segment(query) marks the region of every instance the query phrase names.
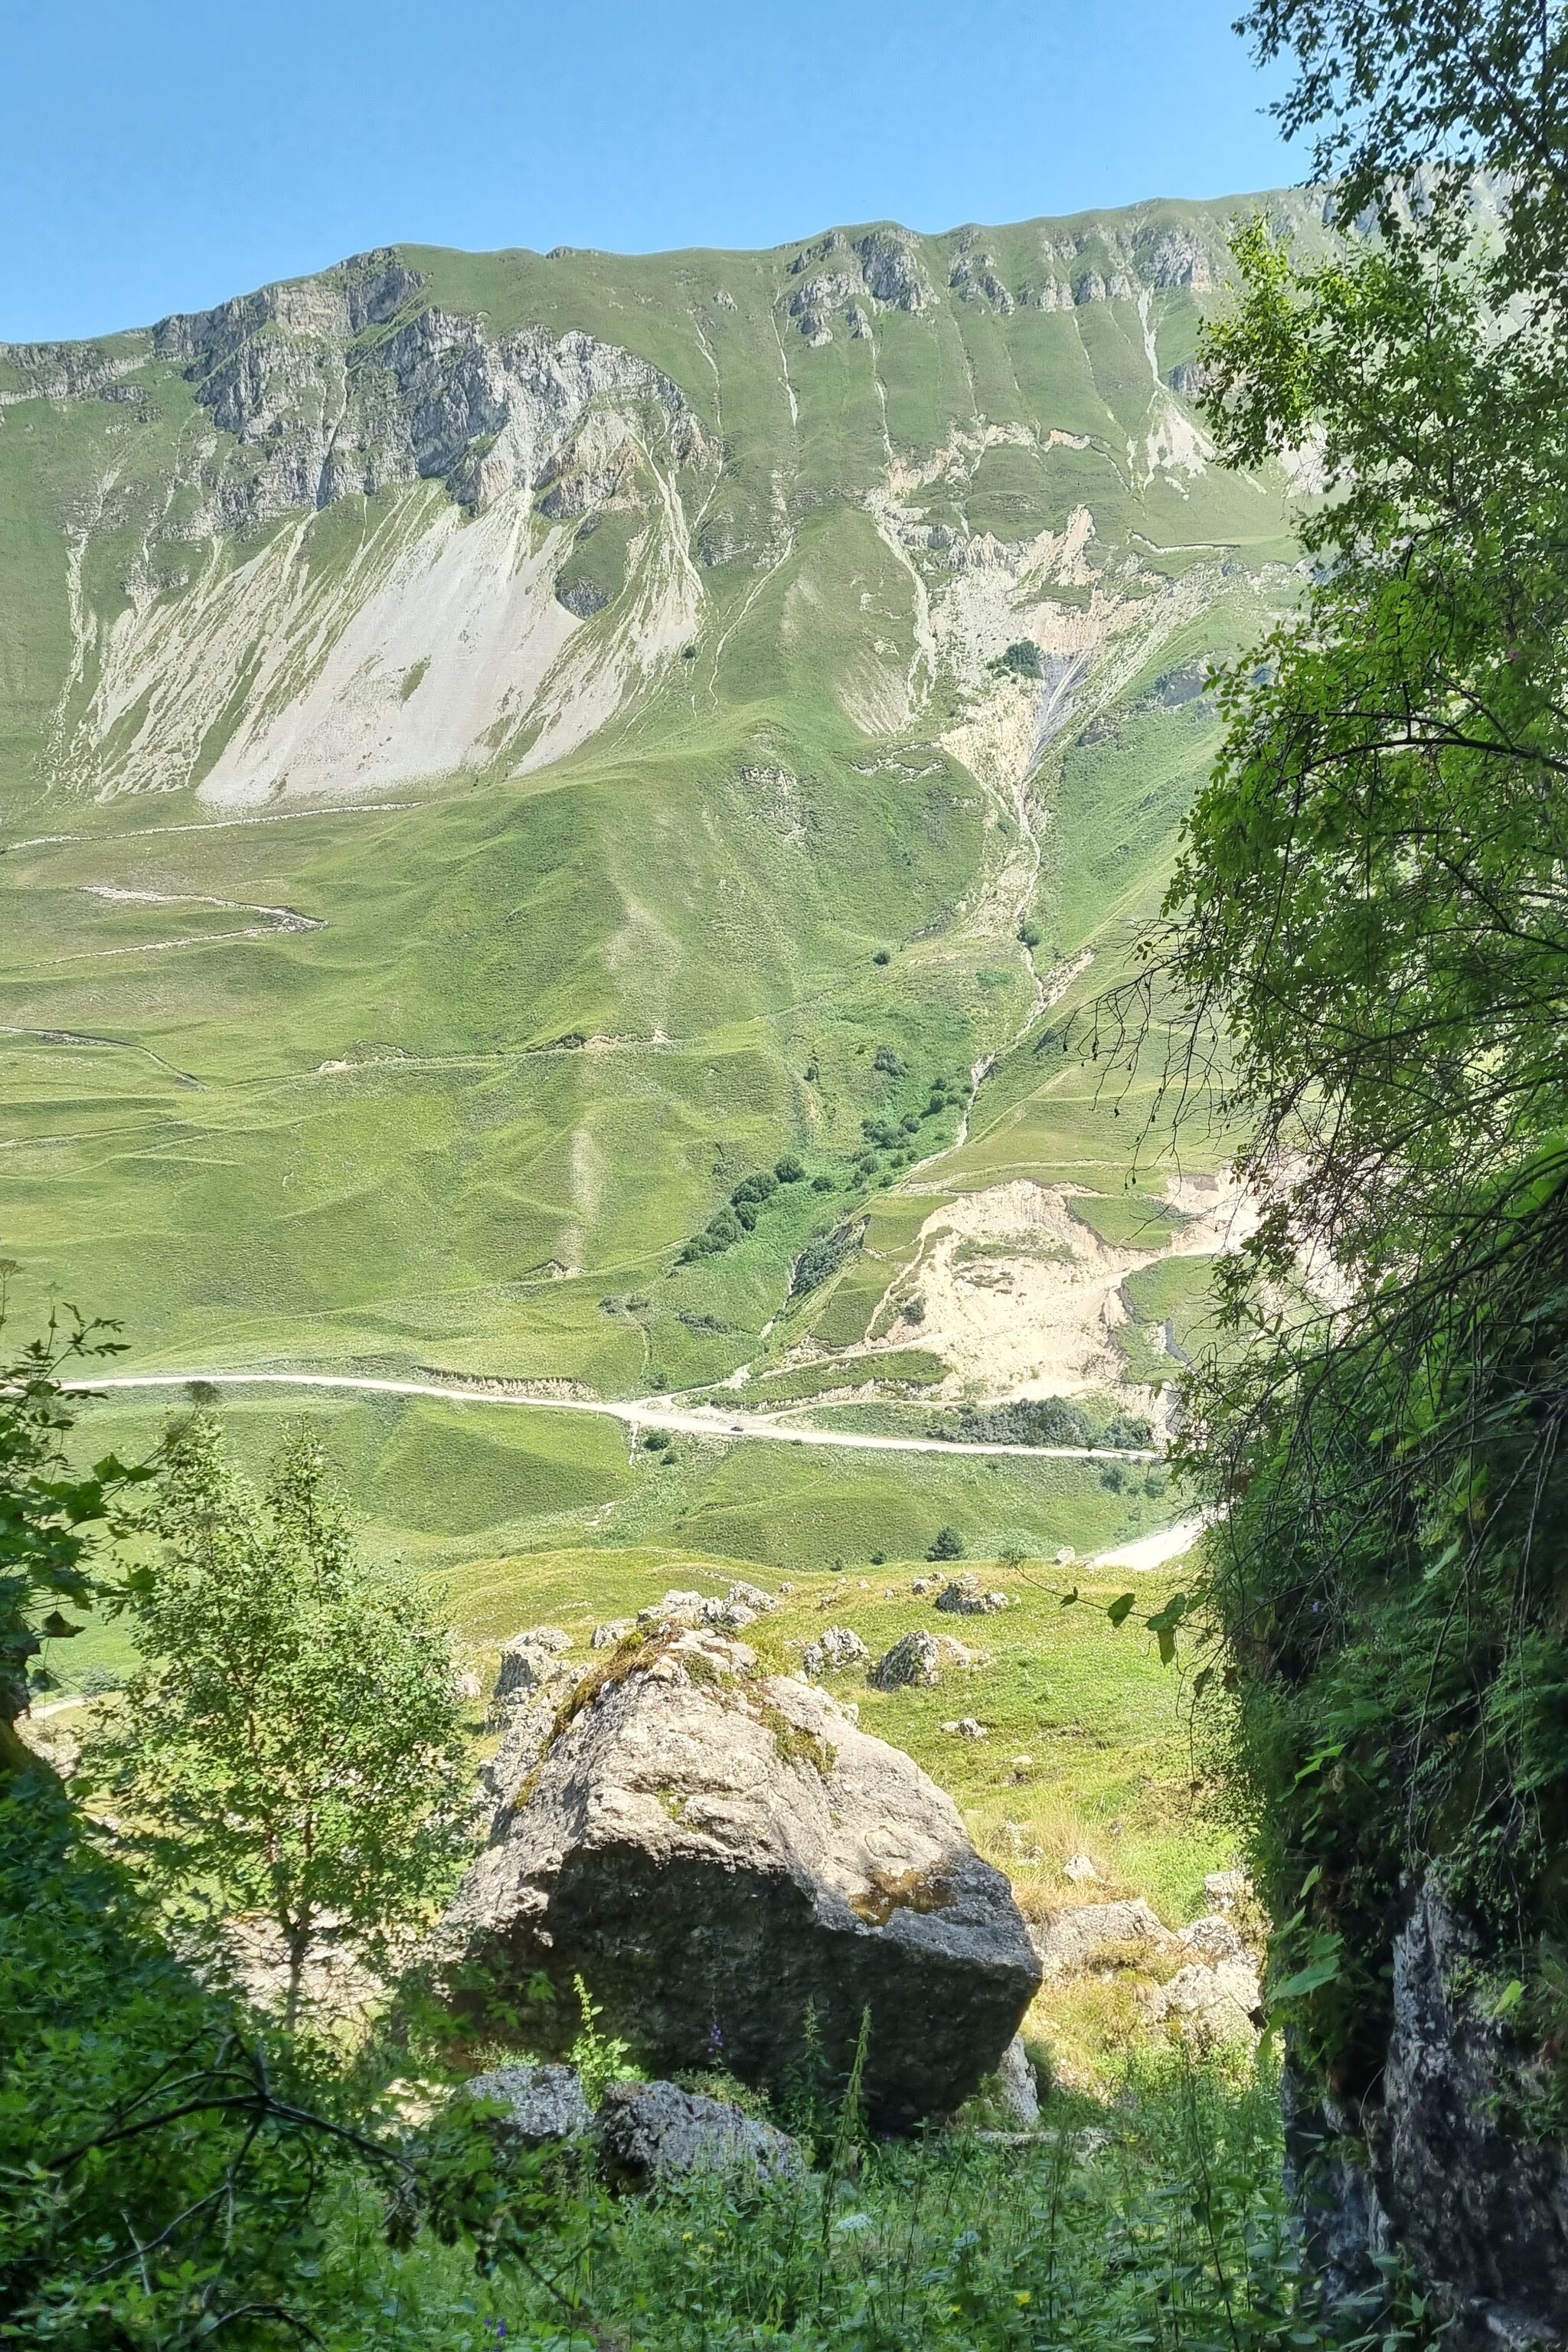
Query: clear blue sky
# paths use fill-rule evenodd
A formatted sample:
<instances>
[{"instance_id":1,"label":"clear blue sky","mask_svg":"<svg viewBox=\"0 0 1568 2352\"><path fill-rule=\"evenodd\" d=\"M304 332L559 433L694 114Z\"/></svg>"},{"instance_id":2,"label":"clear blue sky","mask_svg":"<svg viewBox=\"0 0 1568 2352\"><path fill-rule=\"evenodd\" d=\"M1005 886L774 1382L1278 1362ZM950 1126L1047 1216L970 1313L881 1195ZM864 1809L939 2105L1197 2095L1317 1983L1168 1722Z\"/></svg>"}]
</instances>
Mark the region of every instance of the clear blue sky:
<instances>
[{"instance_id":1,"label":"clear blue sky","mask_svg":"<svg viewBox=\"0 0 1568 2352\"><path fill-rule=\"evenodd\" d=\"M1305 171L1259 110L1269 94L1229 26L1236 0L0 0L0 340L72 337L146 321L398 239L481 248L570 243L624 250L773 245L836 222L892 216L926 231L1172 194L1206 196L1281 184Z\"/></svg>"}]
</instances>

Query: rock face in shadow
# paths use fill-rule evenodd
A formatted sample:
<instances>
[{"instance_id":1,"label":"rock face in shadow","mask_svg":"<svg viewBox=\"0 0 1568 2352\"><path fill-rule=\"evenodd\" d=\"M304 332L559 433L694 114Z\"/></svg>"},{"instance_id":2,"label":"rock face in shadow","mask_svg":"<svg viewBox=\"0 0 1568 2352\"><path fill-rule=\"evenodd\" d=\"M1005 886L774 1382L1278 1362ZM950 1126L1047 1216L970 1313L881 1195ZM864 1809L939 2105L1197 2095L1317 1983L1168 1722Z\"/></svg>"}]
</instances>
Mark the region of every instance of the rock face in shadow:
<instances>
[{"instance_id":1,"label":"rock face in shadow","mask_svg":"<svg viewBox=\"0 0 1568 2352\"><path fill-rule=\"evenodd\" d=\"M1458 1990L1474 1942L1435 1884L1426 1882L1394 1946L1392 2031L1380 2093L1351 2108L1288 2074L1284 2092L1289 2184L1302 2212L1308 2247L1330 2309L1349 2322L1379 2310L1385 2292L1378 2259L1403 2252L1447 2326L1441 2339L1447 2352L1560 2345L1568 2342L1568 2150L1557 2137L1531 2138L1507 2117L1544 2087L1482 2003Z\"/></svg>"},{"instance_id":2,"label":"rock face in shadow","mask_svg":"<svg viewBox=\"0 0 1568 2352\"><path fill-rule=\"evenodd\" d=\"M442 1960L452 2006L478 2027L548 1977L557 1997L527 2011L563 2045L576 2028L574 1976L580 1972L640 2064L664 2074L720 2063L743 2080L787 2091L806 2061L809 2016L830 2079L847 2075L864 2010L871 2014L865 2089L872 2121L895 2131L955 2110L1000 2061L1040 1979L1040 1969L1005 1877L974 1853L954 1806L905 1754L861 1732L850 1713L801 1680L758 1675L751 1651L704 1629L667 1627L628 1639L578 1683L520 1803L503 1804L442 1930Z\"/></svg>"}]
</instances>

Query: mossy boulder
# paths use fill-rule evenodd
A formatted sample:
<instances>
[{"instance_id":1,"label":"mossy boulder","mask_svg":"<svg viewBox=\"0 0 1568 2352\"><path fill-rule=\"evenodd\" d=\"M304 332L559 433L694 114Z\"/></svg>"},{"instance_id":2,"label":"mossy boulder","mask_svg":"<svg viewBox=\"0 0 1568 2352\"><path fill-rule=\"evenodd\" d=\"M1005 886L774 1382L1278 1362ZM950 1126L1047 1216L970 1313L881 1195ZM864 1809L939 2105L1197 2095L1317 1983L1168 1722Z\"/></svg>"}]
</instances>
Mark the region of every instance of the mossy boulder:
<instances>
[{"instance_id":1,"label":"mossy boulder","mask_svg":"<svg viewBox=\"0 0 1568 2352\"><path fill-rule=\"evenodd\" d=\"M974 1853L956 1809L906 1754L860 1731L854 1712L795 1677L760 1675L749 1648L701 1627L643 1629L598 1662L561 1708L553 1738L514 1800L499 1807L489 1843L474 1863L443 1929L449 2000L480 2032L550 1979L556 2000L526 2002L542 2042L569 2040L576 2012L572 1979L580 1973L641 2066L668 2074L721 2062L739 2080L782 2092L800 2080L812 2038L830 2078L847 2077L864 2011L871 2016L864 2091L873 2123L896 2131L956 2110L1000 2062L1040 1980L1040 1968L1005 1877Z\"/></svg>"}]
</instances>

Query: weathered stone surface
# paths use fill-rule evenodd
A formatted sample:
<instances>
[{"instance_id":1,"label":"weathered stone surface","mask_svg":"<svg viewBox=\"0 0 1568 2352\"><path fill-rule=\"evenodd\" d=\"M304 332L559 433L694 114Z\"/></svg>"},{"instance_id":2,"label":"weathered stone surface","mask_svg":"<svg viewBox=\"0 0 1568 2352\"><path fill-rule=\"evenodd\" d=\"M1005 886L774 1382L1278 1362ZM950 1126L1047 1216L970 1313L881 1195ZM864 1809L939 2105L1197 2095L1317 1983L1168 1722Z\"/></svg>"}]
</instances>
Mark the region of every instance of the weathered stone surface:
<instances>
[{"instance_id":1,"label":"weathered stone surface","mask_svg":"<svg viewBox=\"0 0 1568 2352\"><path fill-rule=\"evenodd\" d=\"M591 1647L595 1651L616 1647L634 1629L635 1620L629 1618L606 1622L595 1627L591 1638Z\"/></svg>"},{"instance_id":2,"label":"weathered stone surface","mask_svg":"<svg viewBox=\"0 0 1568 2352\"><path fill-rule=\"evenodd\" d=\"M999 2061L1039 1980L1039 1969L1005 1876L974 1853L954 1806L904 1754L860 1732L850 1712L803 1680L758 1677L751 1652L704 1630L667 1630L603 1659L567 1707L576 1707L532 1774L527 1803L499 1810L489 1846L471 1866L443 1935L456 2007L478 2021L542 1969L561 1996L542 2021L566 2040L575 2015L571 1978L580 1970L640 2063L664 2073L700 2066L717 2046L740 2079L781 2085L800 2059L807 2007L814 2008L828 2063L847 2073L864 2009L872 2013L866 2096L879 2125L896 2129L956 2108Z\"/></svg>"},{"instance_id":3,"label":"weathered stone surface","mask_svg":"<svg viewBox=\"0 0 1568 2352\"><path fill-rule=\"evenodd\" d=\"M1016 2124L1026 2129L1037 2126L1040 2118L1038 2090L1034 2068L1027 2057L1022 2036L1016 2036L1005 2052L997 2070L997 2078L1009 2112Z\"/></svg>"},{"instance_id":4,"label":"weathered stone surface","mask_svg":"<svg viewBox=\"0 0 1568 2352\"><path fill-rule=\"evenodd\" d=\"M1226 1960L1243 1961L1250 1958L1245 1940L1232 1919L1224 1914L1215 1913L1201 1916L1177 1930L1181 1943L1194 1951L1197 1958L1212 1966Z\"/></svg>"},{"instance_id":5,"label":"weathered stone surface","mask_svg":"<svg viewBox=\"0 0 1568 2352\"><path fill-rule=\"evenodd\" d=\"M505 2130L528 2145L535 2147L589 2136L595 2119L575 2069L557 2064L517 2065L497 2068L468 2080L463 2094L472 2099L494 2102L505 2110Z\"/></svg>"},{"instance_id":6,"label":"weathered stone surface","mask_svg":"<svg viewBox=\"0 0 1568 2352\"><path fill-rule=\"evenodd\" d=\"M688 455L701 447L701 431L680 390L643 359L574 330L556 338L537 326L492 339L480 321L421 304L424 278L388 250L360 256L313 279L268 287L205 312L164 319L153 331L157 356L180 363L216 425L239 446L213 486L216 520L245 524L425 478L443 478L456 500L481 508L506 488L550 483L608 399L617 398L630 415L646 415Z\"/></svg>"},{"instance_id":7,"label":"weathered stone surface","mask_svg":"<svg viewBox=\"0 0 1568 2352\"><path fill-rule=\"evenodd\" d=\"M1374 2256L1401 2250L1445 2322L1444 2352L1497 2352L1497 2347L1560 2347L1568 2340L1568 2149L1560 2137L1529 2137L1508 2119L1540 2078L1482 1999L1462 1990L1466 1967L1477 1959L1477 1939L1430 1881L1413 1894L1410 1916L1393 1947L1393 2021L1384 2070L1375 2093L1352 2105L1311 2092L1292 2075L1285 2087L1289 2183L1303 2210L1308 2246L1331 2309L1347 2316L1377 2307L1384 2291Z\"/></svg>"},{"instance_id":8,"label":"weathered stone surface","mask_svg":"<svg viewBox=\"0 0 1568 2352\"><path fill-rule=\"evenodd\" d=\"M668 2082L613 2084L606 2093L595 2122L601 2169L612 2186L643 2189L658 2180L702 2169L727 2171L745 2169L768 2177L802 2173L805 2168L796 2142L773 2126L749 2117L732 2105L683 2091Z\"/></svg>"},{"instance_id":9,"label":"weathered stone surface","mask_svg":"<svg viewBox=\"0 0 1568 2352\"><path fill-rule=\"evenodd\" d=\"M802 1657L802 1669L808 1678L817 1679L825 1673L845 1669L867 1659L869 1654L862 1639L848 1627L829 1626L813 1642L807 1644Z\"/></svg>"},{"instance_id":10,"label":"weathered stone surface","mask_svg":"<svg viewBox=\"0 0 1568 2352\"><path fill-rule=\"evenodd\" d=\"M1226 1958L1212 1968L1197 1961L1184 1968L1153 1993L1147 2007L1150 2021L1172 2025L1184 2039L1202 2048L1254 2041L1262 2025L1260 1986L1256 1969L1246 1959Z\"/></svg>"},{"instance_id":11,"label":"weathered stone surface","mask_svg":"<svg viewBox=\"0 0 1568 2352\"><path fill-rule=\"evenodd\" d=\"M561 1678L560 1654L572 1648L572 1637L561 1629L542 1624L512 1637L502 1646L491 1708L499 1712L516 1701L533 1696L548 1682Z\"/></svg>"},{"instance_id":12,"label":"weathered stone surface","mask_svg":"<svg viewBox=\"0 0 1568 2352\"><path fill-rule=\"evenodd\" d=\"M1229 1869L1206 1874L1204 1883L1205 1895L1216 1913L1228 1913L1251 1893L1250 1882L1246 1872L1240 1869Z\"/></svg>"},{"instance_id":13,"label":"weathered stone surface","mask_svg":"<svg viewBox=\"0 0 1568 2352\"><path fill-rule=\"evenodd\" d=\"M1145 1899L1140 1897L1060 1911L1030 1932L1046 1977L1054 1977L1087 1964L1101 1950L1118 1945L1146 1942L1156 1950L1172 1949L1177 1941Z\"/></svg>"},{"instance_id":14,"label":"weathered stone surface","mask_svg":"<svg viewBox=\"0 0 1568 2352\"><path fill-rule=\"evenodd\" d=\"M536 1764L553 1728L559 1706L577 1679L581 1669L568 1658L572 1638L558 1628L542 1625L512 1638L502 1648L499 1673L487 1719L490 1727L504 1730L500 1747L479 1774L481 1789L492 1801L509 1801Z\"/></svg>"}]
</instances>

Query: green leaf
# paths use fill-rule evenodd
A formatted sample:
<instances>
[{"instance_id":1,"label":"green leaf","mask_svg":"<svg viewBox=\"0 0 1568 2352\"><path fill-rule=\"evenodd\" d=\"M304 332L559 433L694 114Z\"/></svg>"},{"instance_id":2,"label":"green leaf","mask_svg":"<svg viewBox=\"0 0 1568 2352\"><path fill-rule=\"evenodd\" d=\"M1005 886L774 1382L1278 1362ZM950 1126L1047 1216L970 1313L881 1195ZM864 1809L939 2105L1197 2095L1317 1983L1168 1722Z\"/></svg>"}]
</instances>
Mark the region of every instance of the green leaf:
<instances>
[{"instance_id":1,"label":"green leaf","mask_svg":"<svg viewBox=\"0 0 1568 2352\"><path fill-rule=\"evenodd\" d=\"M1523 1998L1524 1987L1521 1980L1515 1979L1508 1984L1491 2008L1490 2015L1494 2021L1500 2020L1517 2007Z\"/></svg>"},{"instance_id":2,"label":"green leaf","mask_svg":"<svg viewBox=\"0 0 1568 2352\"><path fill-rule=\"evenodd\" d=\"M1130 1591L1121 1595L1107 1607L1106 1613L1110 1624L1119 1627L1125 1622L1136 1601L1136 1593Z\"/></svg>"},{"instance_id":3,"label":"green leaf","mask_svg":"<svg viewBox=\"0 0 1568 2352\"><path fill-rule=\"evenodd\" d=\"M1341 1971L1341 1956L1337 1953L1311 1963L1288 1979L1275 1990L1272 1997L1277 2002L1300 1999L1338 1978Z\"/></svg>"}]
</instances>

